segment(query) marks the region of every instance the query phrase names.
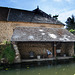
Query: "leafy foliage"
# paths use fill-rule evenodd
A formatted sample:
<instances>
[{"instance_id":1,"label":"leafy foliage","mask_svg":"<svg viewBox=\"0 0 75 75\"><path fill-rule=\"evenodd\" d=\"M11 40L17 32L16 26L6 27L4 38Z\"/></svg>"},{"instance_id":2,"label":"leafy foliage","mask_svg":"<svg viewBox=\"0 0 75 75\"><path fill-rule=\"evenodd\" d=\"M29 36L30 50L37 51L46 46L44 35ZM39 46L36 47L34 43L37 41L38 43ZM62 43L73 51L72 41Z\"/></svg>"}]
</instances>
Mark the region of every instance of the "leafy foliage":
<instances>
[{"instance_id":1,"label":"leafy foliage","mask_svg":"<svg viewBox=\"0 0 75 75\"><path fill-rule=\"evenodd\" d=\"M15 53L13 49L12 50L11 45L10 45L6 47L4 51L4 56L10 64L11 63L12 63L15 57Z\"/></svg>"},{"instance_id":2,"label":"leafy foliage","mask_svg":"<svg viewBox=\"0 0 75 75\"><path fill-rule=\"evenodd\" d=\"M5 41L4 39L3 44L11 44L11 42L6 40Z\"/></svg>"},{"instance_id":3,"label":"leafy foliage","mask_svg":"<svg viewBox=\"0 0 75 75\"><path fill-rule=\"evenodd\" d=\"M75 29L70 29L69 32L73 33L74 35L75 33Z\"/></svg>"},{"instance_id":4,"label":"leafy foliage","mask_svg":"<svg viewBox=\"0 0 75 75\"><path fill-rule=\"evenodd\" d=\"M13 62L15 58L15 51L13 49L11 44L6 44L4 49L4 46L1 47L2 50L0 56L0 61L3 57L5 59L6 63L13 63Z\"/></svg>"},{"instance_id":5,"label":"leafy foliage","mask_svg":"<svg viewBox=\"0 0 75 75\"><path fill-rule=\"evenodd\" d=\"M72 17L68 17L66 22L67 26L66 24L68 30L73 29L75 29L75 19L73 14Z\"/></svg>"}]
</instances>

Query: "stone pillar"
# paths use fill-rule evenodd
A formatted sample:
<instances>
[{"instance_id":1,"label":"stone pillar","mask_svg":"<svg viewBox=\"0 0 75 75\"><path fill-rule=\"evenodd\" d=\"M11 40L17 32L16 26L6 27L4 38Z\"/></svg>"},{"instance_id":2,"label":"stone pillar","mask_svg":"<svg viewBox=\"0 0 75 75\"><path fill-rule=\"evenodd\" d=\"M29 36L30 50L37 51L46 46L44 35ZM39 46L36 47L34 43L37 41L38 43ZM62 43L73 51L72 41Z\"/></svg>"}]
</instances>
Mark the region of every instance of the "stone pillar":
<instances>
[{"instance_id":1,"label":"stone pillar","mask_svg":"<svg viewBox=\"0 0 75 75\"><path fill-rule=\"evenodd\" d=\"M16 54L15 59L14 63L15 62L16 63L20 63L21 61L20 54L17 46L15 42L12 42L14 50L15 50L15 56Z\"/></svg>"}]
</instances>

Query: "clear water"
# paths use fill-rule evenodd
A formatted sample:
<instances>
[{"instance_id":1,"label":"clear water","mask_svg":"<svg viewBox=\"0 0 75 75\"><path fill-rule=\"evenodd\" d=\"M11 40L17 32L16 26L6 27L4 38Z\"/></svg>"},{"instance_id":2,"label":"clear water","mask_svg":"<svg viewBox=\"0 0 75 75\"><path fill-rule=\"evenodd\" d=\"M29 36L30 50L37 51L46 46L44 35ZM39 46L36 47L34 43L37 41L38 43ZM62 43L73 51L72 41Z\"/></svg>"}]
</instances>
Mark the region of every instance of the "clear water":
<instances>
[{"instance_id":1,"label":"clear water","mask_svg":"<svg viewBox=\"0 0 75 75\"><path fill-rule=\"evenodd\" d=\"M70 63L72 64L68 64L54 65L42 66L30 67L27 65L28 66L24 68L20 68L18 69L19 68L15 69L10 69L6 68L6 70L0 70L0 75L75 75L75 63Z\"/></svg>"}]
</instances>

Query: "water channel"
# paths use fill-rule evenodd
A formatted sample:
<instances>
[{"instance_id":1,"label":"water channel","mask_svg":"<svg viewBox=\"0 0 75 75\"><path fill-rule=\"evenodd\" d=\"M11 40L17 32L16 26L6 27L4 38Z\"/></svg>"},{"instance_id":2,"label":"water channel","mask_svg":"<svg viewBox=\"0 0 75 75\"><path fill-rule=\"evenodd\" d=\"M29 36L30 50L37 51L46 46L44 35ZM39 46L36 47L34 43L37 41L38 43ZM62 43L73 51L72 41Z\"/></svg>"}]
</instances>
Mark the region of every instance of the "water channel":
<instances>
[{"instance_id":1,"label":"water channel","mask_svg":"<svg viewBox=\"0 0 75 75\"><path fill-rule=\"evenodd\" d=\"M34 64L30 66L31 65L26 64L20 65L15 66L17 67L13 66L12 68L7 68L7 66L4 70L0 70L0 75L75 75L75 62L71 62L71 63L60 64L50 65L52 64L48 65L50 64L45 65L41 65L39 64L38 66L34 65Z\"/></svg>"}]
</instances>

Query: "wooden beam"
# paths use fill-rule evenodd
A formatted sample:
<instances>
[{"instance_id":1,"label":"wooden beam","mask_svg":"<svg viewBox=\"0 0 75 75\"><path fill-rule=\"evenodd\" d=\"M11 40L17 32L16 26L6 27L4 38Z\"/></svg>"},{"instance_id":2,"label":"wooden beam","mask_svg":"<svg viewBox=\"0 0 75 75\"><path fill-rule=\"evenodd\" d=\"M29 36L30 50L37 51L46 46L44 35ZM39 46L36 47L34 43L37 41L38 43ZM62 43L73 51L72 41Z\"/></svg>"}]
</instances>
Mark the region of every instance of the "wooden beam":
<instances>
[{"instance_id":1,"label":"wooden beam","mask_svg":"<svg viewBox=\"0 0 75 75\"><path fill-rule=\"evenodd\" d=\"M73 59L73 57L56 57L58 58L52 57L54 58L46 58L34 59L22 59L21 62L30 62L37 61L35 62L42 61L49 61L50 60L51 61L56 60L60 60L69 59Z\"/></svg>"},{"instance_id":2,"label":"wooden beam","mask_svg":"<svg viewBox=\"0 0 75 75\"><path fill-rule=\"evenodd\" d=\"M56 57L56 42L54 42L54 57Z\"/></svg>"}]
</instances>

